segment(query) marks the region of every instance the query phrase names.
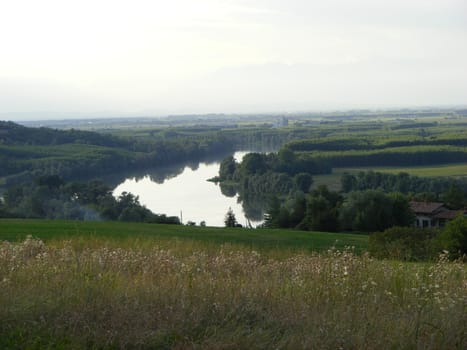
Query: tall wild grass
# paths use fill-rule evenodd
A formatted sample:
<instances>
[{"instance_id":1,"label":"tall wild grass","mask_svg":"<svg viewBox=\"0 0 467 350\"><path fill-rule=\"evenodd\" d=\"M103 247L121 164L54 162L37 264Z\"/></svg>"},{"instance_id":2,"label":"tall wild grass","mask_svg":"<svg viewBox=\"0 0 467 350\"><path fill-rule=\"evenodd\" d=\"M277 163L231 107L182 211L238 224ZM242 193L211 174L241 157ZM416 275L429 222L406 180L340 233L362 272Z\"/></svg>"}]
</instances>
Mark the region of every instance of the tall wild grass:
<instances>
[{"instance_id":1,"label":"tall wild grass","mask_svg":"<svg viewBox=\"0 0 467 350\"><path fill-rule=\"evenodd\" d=\"M30 237L21 243L3 242L0 246L0 348L129 349L467 349L467 278L465 265L441 258L437 263L416 264L374 260L368 256L356 256L349 250L341 252L333 250L323 253L305 253L257 252L241 246L208 246L188 241L158 242L148 240L124 244L96 240L88 242L77 240L45 243Z\"/></svg>"}]
</instances>

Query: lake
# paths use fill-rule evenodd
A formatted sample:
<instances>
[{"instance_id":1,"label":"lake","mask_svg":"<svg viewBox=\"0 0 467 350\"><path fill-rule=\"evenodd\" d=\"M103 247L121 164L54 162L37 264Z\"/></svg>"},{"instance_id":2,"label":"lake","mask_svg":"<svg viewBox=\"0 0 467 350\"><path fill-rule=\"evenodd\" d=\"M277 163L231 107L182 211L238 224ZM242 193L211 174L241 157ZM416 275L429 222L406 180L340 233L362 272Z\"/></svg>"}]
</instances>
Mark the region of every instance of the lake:
<instances>
[{"instance_id":1,"label":"lake","mask_svg":"<svg viewBox=\"0 0 467 350\"><path fill-rule=\"evenodd\" d=\"M191 166L186 166L171 174L167 169L162 169L136 177L129 177L119 184L114 190L113 195L117 196L124 192L129 192L139 197L140 203L155 213L181 217L184 224L192 221L198 225L204 220L207 226L224 226L224 217L230 207L233 211L238 222L244 226L248 226L248 220L237 195L230 197L223 195L219 185L206 180L218 175L221 159L210 163L197 163ZM239 161L247 152L235 152L234 157ZM262 222L250 219L251 226L256 226Z\"/></svg>"}]
</instances>

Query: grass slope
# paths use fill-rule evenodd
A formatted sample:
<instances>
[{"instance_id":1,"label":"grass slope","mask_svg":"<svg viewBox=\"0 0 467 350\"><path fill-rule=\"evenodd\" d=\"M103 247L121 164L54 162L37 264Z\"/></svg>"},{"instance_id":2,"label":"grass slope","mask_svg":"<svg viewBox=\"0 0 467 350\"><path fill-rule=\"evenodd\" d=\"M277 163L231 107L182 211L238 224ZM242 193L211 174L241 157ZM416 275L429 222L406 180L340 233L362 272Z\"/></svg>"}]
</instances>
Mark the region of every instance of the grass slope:
<instances>
[{"instance_id":1,"label":"grass slope","mask_svg":"<svg viewBox=\"0 0 467 350\"><path fill-rule=\"evenodd\" d=\"M328 249L334 246L339 249L352 246L359 252L366 250L368 243L368 235L340 233L311 232L273 229L253 229L199 227L172 225L163 225L136 223L108 222L55 221L44 220L2 219L0 223L0 240L16 241L25 239L29 235L45 240L79 237L100 237L120 239L137 238L147 238L170 239L174 238L194 240L218 244L227 243L250 246L256 249L273 248L299 249L319 251Z\"/></svg>"}]
</instances>

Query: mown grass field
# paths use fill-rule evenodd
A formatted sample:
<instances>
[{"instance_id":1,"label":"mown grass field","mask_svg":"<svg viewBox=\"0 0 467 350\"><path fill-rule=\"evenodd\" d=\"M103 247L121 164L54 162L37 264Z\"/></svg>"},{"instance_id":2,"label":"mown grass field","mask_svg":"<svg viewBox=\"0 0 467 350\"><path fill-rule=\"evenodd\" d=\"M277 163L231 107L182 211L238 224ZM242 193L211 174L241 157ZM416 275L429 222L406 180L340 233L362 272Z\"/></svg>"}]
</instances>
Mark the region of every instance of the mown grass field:
<instances>
[{"instance_id":1,"label":"mown grass field","mask_svg":"<svg viewBox=\"0 0 467 350\"><path fill-rule=\"evenodd\" d=\"M285 249L311 251L321 251L334 247L340 249L347 247L354 247L356 252L362 252L366 250L368 243L368 235L360 234L336 233L267 229L218 228L171 225L163 225L136 223L108 222L56 221L44 220L0 219L0 240L18 241L23 240L29 235L46 241L82 237L124 240L135 238L142 239L149 239L168 240L172 239L191 240L217 245L225 243L242 245L258 249Z\"/></svg>"},{"instance_id":2,"label":"mown grass field","mask_svg":"<svg viewBox=\"0 0 467 350\"><path fill-rule=\"evenodd\" d=\"M400 167L370 167L334 168L331 174L313 176L314 183L314 187L321 185L325 185L332 190L340 190L341 187L340 182L341 176L346 172L352 174L356 174L361 171L367 171L371 170L377 172L397 174L403 172L416 176L425 177L467 177L467 164L457 164L432 165L428 166Z\"/></svg>"}]
</instances>

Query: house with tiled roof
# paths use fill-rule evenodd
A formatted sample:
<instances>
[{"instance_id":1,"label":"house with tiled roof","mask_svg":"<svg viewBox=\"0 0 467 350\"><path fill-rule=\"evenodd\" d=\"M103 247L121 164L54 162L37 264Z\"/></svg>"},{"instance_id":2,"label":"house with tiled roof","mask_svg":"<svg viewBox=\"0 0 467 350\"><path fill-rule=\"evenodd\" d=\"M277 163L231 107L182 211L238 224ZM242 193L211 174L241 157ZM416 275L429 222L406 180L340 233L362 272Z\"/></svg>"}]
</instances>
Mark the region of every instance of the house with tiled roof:
<instances>
[{"instance_id":1,"label":"house with tiled roof","mask_svg":"<svg viewBox=\"0 0 467 350\"><path fill-rule=\"evenodd\" d=\"M415 219L414 226L419 227L425 228L442 227L449 221L453 219L459 215L466 215L466 212L462 210L451 210L444 205L446 204L439 202L423 202L411 201L410 206L415 215Z\"/></svg>"}]
</instances>

